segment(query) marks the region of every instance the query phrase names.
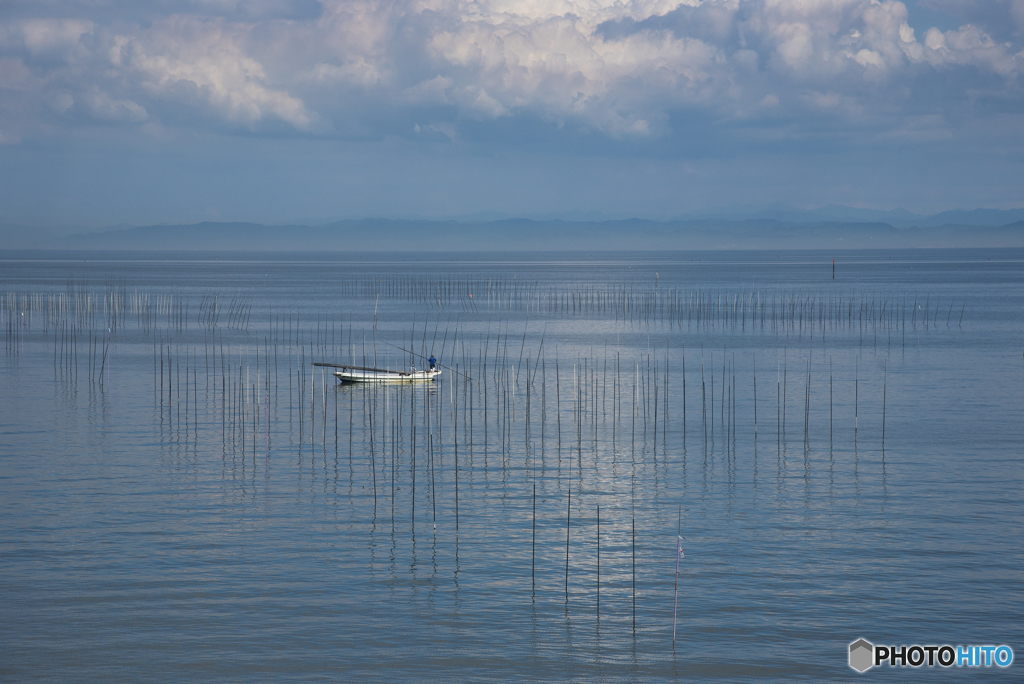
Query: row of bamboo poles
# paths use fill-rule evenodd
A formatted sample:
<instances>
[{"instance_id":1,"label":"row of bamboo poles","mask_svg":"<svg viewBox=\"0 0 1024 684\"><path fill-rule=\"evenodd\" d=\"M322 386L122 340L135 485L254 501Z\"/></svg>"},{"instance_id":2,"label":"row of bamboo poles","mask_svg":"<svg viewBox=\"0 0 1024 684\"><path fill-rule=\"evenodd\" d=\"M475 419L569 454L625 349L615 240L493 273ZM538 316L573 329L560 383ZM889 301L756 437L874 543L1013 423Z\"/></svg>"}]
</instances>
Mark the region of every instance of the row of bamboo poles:
<instances>
[{"instance_id":1,"label":"row of bamboo poles","mask_svg":"<svg viewBox=\"0 0 1024 684\"><path fill-rule=\"evenodd\" d=\"M914 333L943 326L961 328L966 311L966 298L948 297L943 300L904 293L878 293L846 296L803 292L776 293L659 289L642 292L601 292L585 289L562 292L552 291L519 310L559 316L613 316L616 322L665 324L689 331L715 330L769 332L776 335L821 336L856 331L860 336L871 335L876 343L881 332L891 345L893 332L900 335L898 342L905 345L908 326ZM0 325L4 326L7 352L16 351L24 333L40 329L44 335L56 328L69 326L95 331L123 329L131 321L140 331L184 331L191 326L209 329L224 328L247 333L253 321L253 298L249 295L222 296L211 292L197 297L110 289L103 292L7 293L0 295Z\"/></svg>"}]
</instances>

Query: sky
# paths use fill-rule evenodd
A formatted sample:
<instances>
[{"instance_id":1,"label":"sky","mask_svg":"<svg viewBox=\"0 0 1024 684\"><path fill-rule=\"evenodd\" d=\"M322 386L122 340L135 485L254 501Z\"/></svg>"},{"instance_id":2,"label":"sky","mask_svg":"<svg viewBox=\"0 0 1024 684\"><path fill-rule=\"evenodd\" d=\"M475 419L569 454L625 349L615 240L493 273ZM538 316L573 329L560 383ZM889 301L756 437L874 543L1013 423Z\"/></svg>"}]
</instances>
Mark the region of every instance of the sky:
<instances>
[{"instance_id":1,"label":"sky","mask_svg":"<svg viewBox=\"0 0 1024 684\"><path fill-rule=\"evenodd\" d=\"M3 0L0 14L0 225L92 227L224 221L319 223L344 218L389 217L669 218L740 207L844 205L932 213L953 208L1024 207L1024 0L631 0L381 0Z\"/></svg>"}]
</instances>

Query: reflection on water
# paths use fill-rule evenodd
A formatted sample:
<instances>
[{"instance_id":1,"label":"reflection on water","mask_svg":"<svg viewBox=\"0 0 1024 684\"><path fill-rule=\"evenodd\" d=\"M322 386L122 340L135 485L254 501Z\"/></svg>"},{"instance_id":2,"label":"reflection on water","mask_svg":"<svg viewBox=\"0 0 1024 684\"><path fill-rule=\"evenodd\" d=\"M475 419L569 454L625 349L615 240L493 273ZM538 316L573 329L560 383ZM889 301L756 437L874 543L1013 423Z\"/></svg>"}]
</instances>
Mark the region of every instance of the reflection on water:
<instances>
[{"instance_id":1,"label":"reflection on water","mask_svg":"<svg viewBox=\"0 0 1024 684\"><path fill-rule=\"evenodd\" d=\"M847 677L846 644L861 636L902 642L1012 643L1019 638L1021 503L1021 256L980 252L851 253L833 282L829 254L479 255L443 259L123 255L12 257L4 261L3 478L4 673L66 679L209 677L244 681L271 671L288 677L538 679L592 677ZM434 353L444 367L439 382L401 385L337 384L323 361L405 370ZM680 566L677 641L672 645L676 532L680 522L686 556Z\"/></svg>"}]
</instances>

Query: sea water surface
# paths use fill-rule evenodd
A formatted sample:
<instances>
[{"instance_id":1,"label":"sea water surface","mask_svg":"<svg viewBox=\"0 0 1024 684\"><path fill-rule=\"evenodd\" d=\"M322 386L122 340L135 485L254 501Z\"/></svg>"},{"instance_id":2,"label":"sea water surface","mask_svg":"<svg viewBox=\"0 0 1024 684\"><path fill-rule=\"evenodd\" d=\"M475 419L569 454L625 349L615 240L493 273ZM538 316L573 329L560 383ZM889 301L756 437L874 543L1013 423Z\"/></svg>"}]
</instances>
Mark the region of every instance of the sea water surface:
<instances>
[{"instance_id":1,"label":"sea water surface","mask_svg":"<svg viewBox=\"0 0 1024 684\"><path fill-rule=\"evenodd\" d=\"M333 254L0 253L0 302L5 345L0 381L0 671L6 681L457 681L840 680L870 677L1020 680L1020 662L1005 668L878 668L860 676L847 665L847 645L860 637L877 644L1005 644L1024 654L1024 460L1024 251L924 251L485 254ZM443 366L442 378L428 385L338 385L320 361L407 370L433 353Z\"/></svg>"}]
</instances>

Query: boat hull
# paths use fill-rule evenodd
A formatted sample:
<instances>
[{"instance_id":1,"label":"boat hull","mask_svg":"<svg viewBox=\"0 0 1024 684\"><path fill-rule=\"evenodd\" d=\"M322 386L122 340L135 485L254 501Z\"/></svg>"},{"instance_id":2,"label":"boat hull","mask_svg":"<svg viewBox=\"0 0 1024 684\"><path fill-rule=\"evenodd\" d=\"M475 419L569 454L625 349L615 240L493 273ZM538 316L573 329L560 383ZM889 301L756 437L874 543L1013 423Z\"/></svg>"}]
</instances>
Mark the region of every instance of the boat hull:
<instances>
[{"instance_id":1,"label":"boat hull","mask_svg":"<svg viewBox=\"0 0 1024 684\"><path fill-rule=\"evenodd\" d=\"M441 373L441 369L405 372L370 370L350 369L342 369L333 373L341 382L350 383L391 383L424 382L432 381Z\"/></svg>"}]
</instances>

